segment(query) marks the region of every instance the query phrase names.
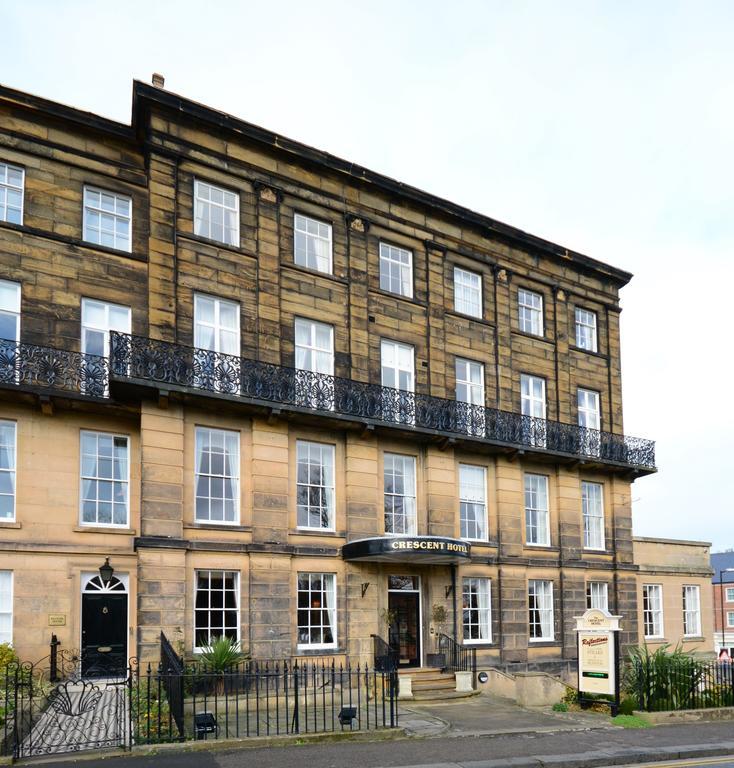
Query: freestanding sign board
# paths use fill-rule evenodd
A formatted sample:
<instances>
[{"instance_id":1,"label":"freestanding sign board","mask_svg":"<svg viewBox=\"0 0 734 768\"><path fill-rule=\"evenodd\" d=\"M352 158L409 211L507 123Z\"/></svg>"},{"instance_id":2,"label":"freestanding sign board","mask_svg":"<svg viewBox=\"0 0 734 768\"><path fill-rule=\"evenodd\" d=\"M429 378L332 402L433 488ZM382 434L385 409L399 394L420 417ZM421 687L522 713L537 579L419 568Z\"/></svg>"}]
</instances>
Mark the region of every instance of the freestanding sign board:
<instances>
[{"instance_id":1,"label":"freestanding sign board","mask_svg":"<svg viewBox=\"0 0 734 768\"><path fill-rule=\"evenodd\" d=\"M578 680L579 698L582 705L590 702L583 694L601 694L614 697L614 702L610 703L612 715L616 715L619 704L619 646L620 616L614 616L604 609L589 609L581 616L576 618L576 627L578 639Z\"/></svg>"}]
</instances>

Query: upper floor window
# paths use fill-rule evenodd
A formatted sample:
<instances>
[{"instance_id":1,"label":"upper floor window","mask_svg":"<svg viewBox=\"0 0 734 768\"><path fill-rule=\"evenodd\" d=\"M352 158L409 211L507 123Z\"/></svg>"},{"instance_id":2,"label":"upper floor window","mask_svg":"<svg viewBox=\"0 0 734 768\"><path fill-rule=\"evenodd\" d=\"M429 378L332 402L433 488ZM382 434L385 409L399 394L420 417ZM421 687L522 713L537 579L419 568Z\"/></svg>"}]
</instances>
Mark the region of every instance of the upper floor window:
<instances>
[{"instance_id":1,"label":"upper floor window","mask_svg":"<svg viewBox=\"0 0 734 768\"><path fill-rule=\"evenodd\" d=\"M333 375L334 369L333 326L327 324L302 318L295 318L295 368L320 374Z\"/></svg>"},{"instance_id":2,"label":"upper floor window","mask_svg":"<svg viewBox=\"0 0 734 768\"><path fill-rule=\"evenodd\" d=\"M657 638L663 636L663 620L662 589L662 585L643 585L643 614L644 636L650 638Z\"/></svg>"},{"instance_id":3,"label":"upper floor window","mask_svg":"<svg viewBox=\"0 0 734 768\"><path fill-rule=\"evenodd\" d=\"M239 320L239 303L201 294L195 294L194 301L194 346L201 349L239 357L240 349Z\"/></svg>"},{"instance_id":4,"label":"upper floor window","mask_svg":"<svg viewBox=\"0 0 734 768\"><path fill-rule=\"evenodd\" d=\"M239 246L239 195L233 192L196 179L194 183L194 234L228 245Z\"/></svg>"},{"instance_id":5,"label":"upper floor window","mask_svg":"<svg viewBox=\"0 0 734 768\"><path fill-rule=\"evenodd\" d=\"M416 535L416 480L415 457L386 453L384 457L384 516L385 532L389 534Z\"/></svg>"},{"instance_id":6,"label":"upper floor window","mask_svg":"<svg viewBox=\"0 0 734 768\"><path fill-rule=\"evenodd\" d=\"M380 243L380 289L411 298L413 294L412 255L411 251L385 243Z\"/></svg>"},{"instance_id":7,"label":"upper floor window","mask_svg":"<svg viewBox=\"0 0 734 768\"><path fill-rule=\"evenodd\" d=\"M539 336L543 336L543 300L542 295L525 289L519 289L518 294L519 320L519 328L523 332Z\"/></svg>"},{"instance_id":8,"label":"upper floor window","mask_svg":"<svg viewBox=\"0 0 734 768\"><path fill-rule=\"evenodd\" d=\"M479 406L484 406L484 366L480 363L457 357L455 361L456 381L456 397L457 401Z\"/></svg>"},{"instance_id":9,"label":"upper floor window","mask_svg":"<svg viewBox=\"0 0 734 768\"><path fill-rule=\"evenodd\" d=\"M0 422L0 522L11 522L15 520L16 467L16 422L4 420Z\"/></svg>"},{"instance_id":10,"label":"upper floor window","mask_svg":"<svg viewBox=\"0 0 734 768\"><path fill-rule=\"evenodd\" d=\"M234 571L212 570L197 570L196 581L194 630L195 636L195 651L201 652L217 638L225 637L234 642L239 642L240 636L239 604L239 573Z\"/></svg>"},{"instance_id":11,"label":"upper floor window","mask_svg":"<svg viewBox=\"0 0 734 768\"><path fill-rule=\"evenodd\" d=\"M454 267L454 305L455 311L478 318L482 318L482 282L480 274L468 271L458 267Z\"/></svg>"},{"instance_id":12,"label":"upper floor window","mask_svg":"<svg viewBox=\"0 0 734 768\"><path fill-rule=\"evenodd\" d=\"M581 388L577 389L578 425L587 429L596 430L600 430L600 400L599 393L595 391Z\"/></svg>"},{"instance_id":13,"label":"upper floor window","mask_svg":"<svg viewBox=\"0 0 734 768\"><path fill-rule=\"evenodd\" d=\"M684 585L682 588L682 598L684 625L684 636L701 636L700 590L698 585Z\"/></svg>"},{"instance_id":14,"label":"upper floor window","mask_svg":"<svg viewBox=\"0 0 734 768\"><path fill-rule=\"evenodd\" d=\"M521 374L521 415L541 419L546 419L546 383L544 378L531 375Z\"/></svg>"},{"instance_id":15,"label":"upper floor window","mask_svg":"<svg viewBox=\"0 0 734 768\"><path fill-rule=\"evenodd\" d=\"M575 310L575 326L576 346L587 351L597 352L597 317L596 313L577 307Z\"/></svg>"},{"instance_id":16,"label":"upper floor window","mask_svg":"<svg viewBox=\"0 0 734 768\"><path fill-rule=\"evenodd\" d=\"M21 287L19 283L12 282L4 280L0 280L0 339L13 341L16 342L20 340Z\"/></svg>"},{"instance_id":17,"label":"upper floor window","mask_svg":"<svg viewBox=\"0 0 734 768\"><path fill-rule=\"evenodd\" d=\"M381 383L383 387L389 387L409 392L414 392L414 349L412 345L404 344L382 339L381 344Z\"/></svg>"},{"instance_id":18,"label":"upper floor window","mask_svg":"<svg viewBox=\"0 0 734 768\"><path fill-rule=\"evenodd\" d=\"M583 481L581 485L582 493L582 509L584 536L584 547L590 549L603 550L605 545L604 529L603 486L597 483Z\"/></svg>"},{"instance_id":19,"label":"upper floor window","mask_svg":"<svg viewBox=\"0 0 734 768\"><path fill-rule=\"evenodd\" d=\"M734 627L734 611L728 611L727 614L727 627Z\"/></svg>"},{"instance_id":20,"label":"upper floor window","mask_svg":"<svg viewBox=\"0 0 734 768\"><path fill-rule=\"evenodd\" d=\"M466 539L487 540L486 471L484 467L472 465L459 464L460 521L461 537Z\"/></svg>"},{"instance_id":21,"label":"upper floor window","mask_svg":"<svg viewBox=\"0 0 734 768\"><path fill-rule=\"evenodd\" d=\"M297 644L302 647L317 648L334 647L336 643L337 631L336 606L336 576L331 573L298 573L298 608L297 615L298 633Z\"/></svg>"},{"instance_id":22,"label":"upper floor window","mask_svg":"<svg viewBox=\"0 0 734 768\"><path fill-rule=\"evenodd\" d=\"M294 216L294 260L296 264L303 266L328 274L332 274L332 229L331 225L297 213Z\"/></svg>"},{"instance_id":23,"label":"upper floor window","mask_svg":"<svg viewBox=\"0 0 734 768\"><path fill-rule=\"evenodd\" d=\"M465 643L492 643L491 628L491 586L490 579L472 577L462 579L462 612L463 638Z\"/></svg>"},{"instance_id":24,"label":"upper floor window","mask_svg":"<svg viewBox=\"0 0 734 768\"><path fill-rule=\"evenodd\" d=\"M593 609L608 610L608 584L605 582L597 582L591 581L587 583L586 593L587 601L587 609Z\"/></svg>"},{"instance_id":25,"label":"upper floor window","mask_svg":"<svg viewBox=\"0 0 734 768\"><path fill-rule=\"evenodd\" d=\"M117 194L92 187L84 186L83 239L87 242L129 252L131 251L132 211L132 201L130 197Z\"/></svg>"},{"instance_id":26,"label":"upper floor window","mask_svg":"<svg viewBox=\"0 0 734 768\"><path fill-rule=\"evenodd\" d=\"M0 570L0 644L11 644L13 640L13 572L9 570Z\"/></svg>"},{"instance_id":27,"label":"upper floor window","mask_svg":"<svg viewBox=\"0 0 734 768\"><path fill-rule=\"evenodd\" d=\"M20 225L23 223L23 201L25 172L23 168L5 163L0 163L0 220Z\"/></svg>"},{"instance_id":28,"label":"upper floor window","mask_svg":"<svg viewBox=\"0 0 734 768\"><path fill-rule=\"evenodd\" d=\"M526 543L531 545L550 546L549 506L548 501L548 477L544 475L525 474L524 479L525 512L526 522Z\"/></svg>"},{"instance_id":29,"label":"upper floor window","mask_svg":"<svg viewBox=\"0 0 734 768\"><path fill-rule=\"evenodd\" d=\"M727 587L726 590L726 602L734 602L734 587Z\"/></svg>"},{"instance_id":30,"label":"upper floor window","mask_svg":"<svg viewBox=\"0 0 734 768\"><path fill-rule=\"evenodd\" d=\"M335 485L334 474L335 450L333 445L298 440L297 445L297 524L299 528L334 530L335 526L334 514L335 508Z\"/></svg>"},{"instance_id":31,"label":"upper floor window","mask_svg":"<svg viewBox=\"0 0 734 768\"><path fill-rule=\"evenodd\" d=\"M239 479L240 471L239 448L239 432L197 426L195 433L195 522L234 524L239 521Z\"/></svg>"},{"instance_id":32,"label":"upper floor window","mask_svg":"<svg viewBox=\"0 0 734 768\"><path fill-rule=\"evenodd\" d=\"M99 432L81 431L81 524L89 525L127 527L129 523L129 442L127 437Z\"/></svg>"},{"instance_id":33,"label":"upper floor window","mask_svg":"<svg viewBox=\"0 0 734 768\"><path fill-rule=\"evenodd\" d=\"M81 352L86 354L109 357L109 336L111 330L127 334L131 333L131 311L129 307L90 299L82 298L82 307Z\"/></svg>"},{"instance_id":34,"label":"upper floor window","mask_svg":"<svg viewBox=\"0 0 734 768\"><path fill-rule=\"evenodd\" d=\"M553 640L554 636L553 584L551 580L529 580L528 585L529 619L529 636L531 641Z\"/></svg>"}]
</instances>

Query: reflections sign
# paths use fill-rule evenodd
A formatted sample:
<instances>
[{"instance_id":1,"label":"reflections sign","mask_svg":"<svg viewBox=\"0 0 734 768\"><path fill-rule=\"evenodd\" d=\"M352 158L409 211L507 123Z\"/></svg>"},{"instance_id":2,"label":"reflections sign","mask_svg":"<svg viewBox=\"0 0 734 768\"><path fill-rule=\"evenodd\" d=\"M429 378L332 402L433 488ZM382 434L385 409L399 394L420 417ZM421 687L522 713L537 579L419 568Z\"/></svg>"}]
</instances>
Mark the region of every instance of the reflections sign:
<instances>
[{"instance_id":1,"label":"reflections sign","mask_svg":"<svg viewBox=\"0 0 734 768\"><path fill-rule=\"evenodd\" d=\"M613 616L603 609L589 609L580 617L576 617L578 640L578 676L580 693L612 695L616 697L618 692L617 679L617 637L619 629L619 616Z\"/></svg>"}]
</instances>

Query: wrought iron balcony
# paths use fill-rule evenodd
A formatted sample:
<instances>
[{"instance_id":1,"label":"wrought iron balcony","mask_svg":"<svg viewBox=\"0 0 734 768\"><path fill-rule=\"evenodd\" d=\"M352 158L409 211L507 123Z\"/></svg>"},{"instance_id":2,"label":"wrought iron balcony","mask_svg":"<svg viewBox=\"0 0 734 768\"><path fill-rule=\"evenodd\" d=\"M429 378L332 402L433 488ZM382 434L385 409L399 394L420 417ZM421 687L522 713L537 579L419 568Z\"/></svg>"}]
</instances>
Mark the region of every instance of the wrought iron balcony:
<instances>
[{"instance_id":1,"label":"wrought iron balcony","mask_svg":"<svg viewBox=\"0 0 734 768\"><path fill-rule=\"evenodd\" d=\"M104 357L13 341L0 339L0 386L85 396L92 398L106 398L108 394L108 360Z\"/></svg>"},{"instance_id":2,"label":"wrought iron balcony","mask_svg":"<svg viewBox=\"0 0 734 768\"><path fill-rule=\"evenodd\" d=\"M189 391L204 391L231 399L241 399L253 403L315 412L377 425L391 425L406 429L471 439L495 445L620 465L650 471L655 469L654 442L610 433L422 394L415 394L378 385L271 364L153 339L111 332L111 379Z\"/></svg>"}]
</instances>

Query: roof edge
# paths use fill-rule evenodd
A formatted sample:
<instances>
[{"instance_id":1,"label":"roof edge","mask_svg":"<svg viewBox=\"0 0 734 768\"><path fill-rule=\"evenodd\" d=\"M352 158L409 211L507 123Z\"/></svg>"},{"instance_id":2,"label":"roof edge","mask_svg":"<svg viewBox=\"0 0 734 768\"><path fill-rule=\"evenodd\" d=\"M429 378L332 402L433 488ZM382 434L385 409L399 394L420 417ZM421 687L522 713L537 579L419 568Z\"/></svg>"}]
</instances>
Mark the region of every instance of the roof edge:
<instances>
[{"instance_id":1,"label":"roof edge","mask_svg":"<svg viewBox=\"0 0 734 768\"><path fill-rule=\"evenodd\" d=\"M675 539L655 537L633 536L633 541L638 541L648 543L659 543L675 545L702 546L711 547L713 543L704 541L694 540Z\"/></svg>"}]
</instances>

